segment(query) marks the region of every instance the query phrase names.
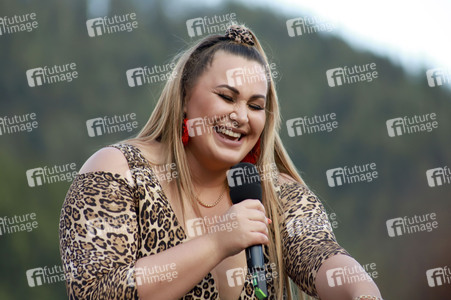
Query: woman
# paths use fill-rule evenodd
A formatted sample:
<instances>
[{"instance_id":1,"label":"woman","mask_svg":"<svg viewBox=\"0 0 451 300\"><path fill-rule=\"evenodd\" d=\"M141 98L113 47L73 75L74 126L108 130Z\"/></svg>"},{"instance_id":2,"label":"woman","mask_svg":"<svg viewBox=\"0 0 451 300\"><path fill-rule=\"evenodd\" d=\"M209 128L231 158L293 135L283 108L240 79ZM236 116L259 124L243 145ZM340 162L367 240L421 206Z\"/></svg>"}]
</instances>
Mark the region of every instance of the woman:
<instances>
[{"instance_id":1,"label":"woman","mask_svg":"<svg viewBox=\"0 0 451 300\"><path fill-rule=\"evenodd\" d=\"M337 274L330 271L357 269L358 264L336 241L322 205L304 184L287 154L279 137L280 118L275 88L269 72L267 58L254 34L243 26L232 25L224 36L214 35L205 38L177 58L173 76L167 83L149 120L137 138L101 149L86 161L68 192L62 209L60 225L61 254L66 273L68 294L71 299L246 299L255 299L255 290L247 273L245 248L263 243L269 299L291 298L288 276L306 293L322 299L381 299L380 293L371 279L349 283L334 281ZM226 181L226 171L241 161L253 162L262 174L263 204L250 198L232 206ZM275 167L277 176L268 176L269 165Z\"/></svg>"}]
</instances>

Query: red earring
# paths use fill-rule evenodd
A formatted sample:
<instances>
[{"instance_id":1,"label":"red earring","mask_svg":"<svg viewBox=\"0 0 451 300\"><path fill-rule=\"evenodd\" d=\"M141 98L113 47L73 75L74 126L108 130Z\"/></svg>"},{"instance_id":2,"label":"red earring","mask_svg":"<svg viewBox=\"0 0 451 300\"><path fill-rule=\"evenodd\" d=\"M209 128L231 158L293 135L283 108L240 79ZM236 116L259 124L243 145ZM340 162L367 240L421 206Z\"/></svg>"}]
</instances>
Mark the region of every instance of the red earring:
<instances>
[{"instance_id":1,"label":"red earring","mask_svg":"<svg viewBox=\"0 0 451 300\"><path fill-rule=\"evenodd\" d=\"M188 144L189 136L187 128L187 118L185 118L183 119L182 128L182 142L185 147Z\"/></svg>"},{"instance_id":2,"label":"red earring","mask_svg":"<svg viewBox=\"0 0 451 300\"><path fill-rule=\"evenodd\" d=\"M259 138L256 144L253 148L244 158L241 162L247 162L249 163L256 164L258 160L261 153L261 147L260 145L261 139Z\"/></svg>"}]
</instances>

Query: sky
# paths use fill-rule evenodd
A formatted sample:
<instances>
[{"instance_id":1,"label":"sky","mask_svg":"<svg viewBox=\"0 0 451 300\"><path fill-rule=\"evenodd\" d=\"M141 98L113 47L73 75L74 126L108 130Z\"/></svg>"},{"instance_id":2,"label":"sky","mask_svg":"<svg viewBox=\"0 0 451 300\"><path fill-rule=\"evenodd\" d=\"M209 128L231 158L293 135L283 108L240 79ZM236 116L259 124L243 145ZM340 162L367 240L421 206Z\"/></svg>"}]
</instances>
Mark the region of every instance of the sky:
<instances>
[{"instance_id":1,"label":"sky","mask_svg":"<svg viewBox=\"0 0 451 300\"><path fill-rule=\"evenodd\" d=\"M412 73L422 72L426 69L437 68L446 68L451 70L451 0L329 0L235 0L251 5L270 7L274 10L284 12L290 18L309 16L321 18L334 25L334 29L329 33L341 37L356 48L371 51L381 56L389 58L393 62L404 67ZM172 4L179 2L189 5L206 6L213 8L222 4L228 0L175 0ZM104 10L108 5L109 0L88 0L92 10ZM245 21L242 17L238 16L238 21Z\"/></svg>"},{"instance_id":2,"label":"sky","mask_svg":"<svg viewBox=\"0 0 451 300\"><path fill-rule=\"evenodd\" d=\"M343 38L353 46L362 49L366 49L388 58L412 72L418 72L424 69L437 68L446 68L451 69L451 0L380 0L376 1L360 0L280 0L276 1L262 0L247 0L242 2L263 6L276 7L290 16L297 17L308 15L322 18L336 26L331 34L337 35Z\"/></svg>"}]
</instances>

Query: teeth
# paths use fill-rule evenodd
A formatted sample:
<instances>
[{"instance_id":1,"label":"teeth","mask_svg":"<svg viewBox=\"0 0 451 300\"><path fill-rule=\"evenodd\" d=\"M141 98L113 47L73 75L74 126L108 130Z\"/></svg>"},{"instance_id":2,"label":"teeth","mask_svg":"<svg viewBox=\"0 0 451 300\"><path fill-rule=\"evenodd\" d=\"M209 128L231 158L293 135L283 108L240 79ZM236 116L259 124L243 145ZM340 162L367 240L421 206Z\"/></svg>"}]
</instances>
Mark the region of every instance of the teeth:
<instances>
[{"instance_id":1,"label":"teeth","mask_svg":"<svg viewBox=\"0 0 451 300\"><path fill-rule=\"evenodd\" d=\"M217 131L224 134L234 138L240 138L241 136L241 134L240 133L236 133L230 130L228 130L224 128L219 128Z\"/></svg>"}]
</instances>

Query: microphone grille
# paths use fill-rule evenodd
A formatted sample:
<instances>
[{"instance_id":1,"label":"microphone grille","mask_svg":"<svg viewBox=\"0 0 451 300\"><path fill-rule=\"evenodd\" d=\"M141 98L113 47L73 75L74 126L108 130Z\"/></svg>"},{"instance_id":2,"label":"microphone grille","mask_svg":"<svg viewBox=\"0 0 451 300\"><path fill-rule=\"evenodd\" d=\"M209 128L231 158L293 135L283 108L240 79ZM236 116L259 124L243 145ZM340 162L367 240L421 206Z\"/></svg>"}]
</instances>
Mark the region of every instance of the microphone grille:
<instances>
[{"instance_id":1,"label":"microphone grille","mask_svg":"<svg viewBox=\"0 0 451 300\"><path fill-rule=\"evenodd\" d=\"M260 176L256 166L250 163L239 163L227 171L227 179L230 190L231 199L234 204L238 203L246 199L258 199L261 201L262 197L262 193L261 182Z\"/></svg>"}]
</instances>

